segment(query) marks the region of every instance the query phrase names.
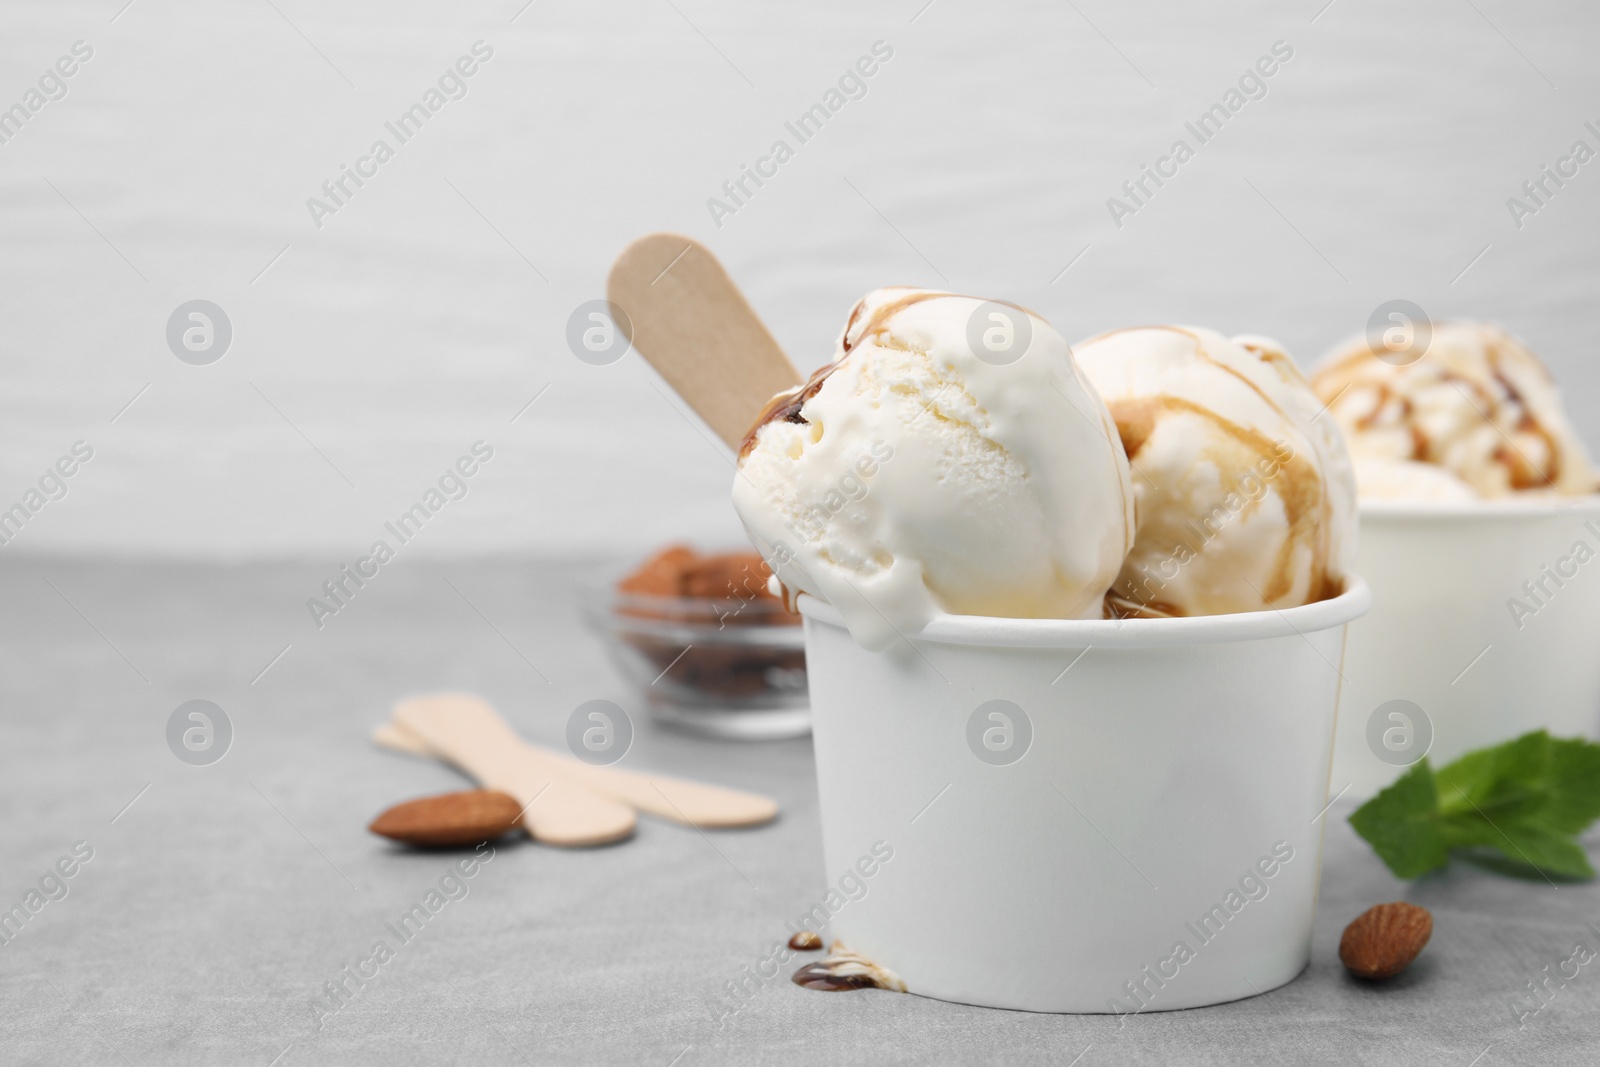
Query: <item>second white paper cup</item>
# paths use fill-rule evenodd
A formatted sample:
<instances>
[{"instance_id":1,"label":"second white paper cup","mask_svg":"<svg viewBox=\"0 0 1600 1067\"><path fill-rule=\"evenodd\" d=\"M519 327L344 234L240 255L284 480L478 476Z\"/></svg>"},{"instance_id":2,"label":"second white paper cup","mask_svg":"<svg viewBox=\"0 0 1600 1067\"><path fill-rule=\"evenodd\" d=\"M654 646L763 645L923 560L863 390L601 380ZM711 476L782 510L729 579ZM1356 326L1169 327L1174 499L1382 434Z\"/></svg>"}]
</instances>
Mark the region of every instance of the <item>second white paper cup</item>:
<instances>
[{"instance_id":1,"label":"second white paper cup","mask_svg":"<svg viewBox=\"0 0 1600 1067\"><path fill-rule=\"evenodd\" d=\"M1358 569L1374 590L1374 610L1351 628L1346 675L1348 682L1331 787L1355 798L1371 796L1427 754L1436 768L1464 753L1544 727L1557 736L1594 736L1600 720L1600 496L1558 501L1500 501L1460 504L1363 502Z\"/></svg>"},{"instance_id":2,"label":"second white paper cup","mask_svg":"<svg viewBox=\"0 0 1600 1067\"><path fill-rule=\"evenodd\" d=\"M825 855L830 879L855 892L832 894L831 936L899 975L912 993L977 1005L1050 1012L1127 1012L1195 1007L1259 994L1292 980L1308 963L1345 627L1370 604L1366 585L1358 581L1341 597L1286 611L1164 620L1072 621L946 617L884 654L856 646L832 607L803 597Z\"/></svg>"}]
</instances>

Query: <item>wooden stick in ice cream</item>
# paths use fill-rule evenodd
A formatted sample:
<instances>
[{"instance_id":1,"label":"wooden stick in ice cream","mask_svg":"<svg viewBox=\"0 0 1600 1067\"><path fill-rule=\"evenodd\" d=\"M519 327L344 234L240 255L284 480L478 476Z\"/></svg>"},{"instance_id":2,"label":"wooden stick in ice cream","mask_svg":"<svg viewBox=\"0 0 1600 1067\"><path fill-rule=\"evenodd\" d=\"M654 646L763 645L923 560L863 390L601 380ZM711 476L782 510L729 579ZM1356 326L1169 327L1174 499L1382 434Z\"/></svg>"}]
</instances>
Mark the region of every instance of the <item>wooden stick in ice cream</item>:
<instances>
[{"instance_id":1,"label":"wooden stick in ice cream","mask_svg":"<svg viewBox=\"0 0 1600 1067\"><path fill-rule=\"evenodd\" d=\"M613 264L608 283L608 298L631 320L631 343L730 448L737 452L745 434L772 397L801 383L799 374L712 253L692 238L659 232L638 239L628 246Z\"/></svg>"}]
</instances>

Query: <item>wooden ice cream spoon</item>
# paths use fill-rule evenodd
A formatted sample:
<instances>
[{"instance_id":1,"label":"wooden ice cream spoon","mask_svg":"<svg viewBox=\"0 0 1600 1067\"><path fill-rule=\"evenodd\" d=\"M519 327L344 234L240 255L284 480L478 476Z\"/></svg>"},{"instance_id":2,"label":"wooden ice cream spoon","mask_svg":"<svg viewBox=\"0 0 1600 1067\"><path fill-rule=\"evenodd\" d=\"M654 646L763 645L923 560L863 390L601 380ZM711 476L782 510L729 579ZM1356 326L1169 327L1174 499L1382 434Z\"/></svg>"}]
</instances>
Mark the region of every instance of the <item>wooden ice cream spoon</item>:
<instances>
[{"instance_id":1,"label":"wooden ice cream spoon","mask_svg":"<svg viewBox=\"0 0 1600 1067\"><path fill-rule=\"evenodd\" d=\"M474 698L446 695L415 697L402 702L393 710L396 721L427 744L435 753L476 779L484 788L510 794L523 809L522 824L529 835L542 842L570 847L606 844L631 836L637 822L632 807L550 772L545 762L529 755L528 747L488 705Z\"/></svg>"},{"instance_id":2,"label":"wooden ice cream spoon","mask_svg":"<svg viewBox=\"0 0 1600 1067\"><path fill-rule=\"evenodd\" d=\"M599 844L631 833L633 809L699 828L727 828L760 825L775 817L779 807L770 798L712 785L607 766L594 766L520 739L486 701L466 694L438 694L408 699L395 706L393 721L373 733L377 743L404 751L443 758L465 770L487 788L497 788L529 803L523 793L545 791L523 816L530 836L555 844ZM617 806L627 811L627 829L622 831ZM582 794L608 805L609 817Z\"/></svg>"},{"instance_id":3,"label":"wooden ice cream spoon","mask_svg":"<svg viewBox=\"0 0 1600 1067\"><path fill-rule=\"evenodd\" d=\"M714 255L700 243L679 234L657 233L638 238L621 253L610 271L607 296L630 319L632 344L729 447L738 452L744 435L772 397L801 383L800 375Z\"/></svg>"}]
</instances>

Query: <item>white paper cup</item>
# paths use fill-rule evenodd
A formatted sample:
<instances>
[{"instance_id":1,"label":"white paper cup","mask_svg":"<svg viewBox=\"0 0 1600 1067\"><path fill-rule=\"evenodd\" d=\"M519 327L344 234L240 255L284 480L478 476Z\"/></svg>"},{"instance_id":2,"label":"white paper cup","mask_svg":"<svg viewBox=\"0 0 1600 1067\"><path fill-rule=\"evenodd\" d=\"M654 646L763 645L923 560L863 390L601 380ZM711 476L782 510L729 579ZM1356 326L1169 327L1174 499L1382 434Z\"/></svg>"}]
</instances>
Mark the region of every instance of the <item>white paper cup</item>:
<instances>
[{"instance_id":1,"label":"white paper cup","mask_svg":"<svg viewBox=\"0 0 1600 1067\"><path fill-rule=\"evenodd\" d=\"M832 895L831 936L899 975L912 993L972 1004L1034 1011L1095 1013L1186 1008L1249 997L1290 981L1308 964L1345 625L1369 606L1367 587L1358 581L1339 598L1285 611L1166 620L1070 621L945 617L883 654L856 646L832 607L803 597L824 845Z\"/></svg>"},{"instance_id":2,"label":"white paper cup","mask_svg":"<svg viewBox=\"0 0 1600 1067\"><path fill-rule=\"evenodd\" d=\"M1600 721L1600 496L1559 502L1507 501L1455 504L1363 502L1358 569L1373 587L1374 607L1369 615L1351 627L1346 669L1347 687L1331 785L1335 792L1349 784L1348 797L1370 797L1426 754L1436 767L1466 752L1545 727L1557 736L1594 736ZM1593 557L1580 564L1573 549L1581 542Z\"/></svg>"}]
</instances>

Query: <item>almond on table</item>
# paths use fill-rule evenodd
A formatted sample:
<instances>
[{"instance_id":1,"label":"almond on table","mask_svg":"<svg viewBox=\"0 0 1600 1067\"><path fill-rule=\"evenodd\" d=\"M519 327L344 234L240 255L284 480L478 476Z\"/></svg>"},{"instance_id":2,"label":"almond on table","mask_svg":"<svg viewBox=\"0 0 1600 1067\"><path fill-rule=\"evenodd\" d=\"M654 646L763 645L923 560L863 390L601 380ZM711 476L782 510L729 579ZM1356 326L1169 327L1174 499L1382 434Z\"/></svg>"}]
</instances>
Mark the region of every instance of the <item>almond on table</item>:
<instances>
[{"instance_id":1,"label":"almond on table","mask_svg":"<svg viewBox=\"0 0 1600 1067\"><path fill-rule=\"evenodd\" d=\"M1370 980L1384 980L1399 974L1414 961L1429 941L1432 931L1432 915L1426 908L1406 902L1392 902L1375 906L1358 917L1346 928L1340 943L1340 960L1353 975Z\"/></svg>"},{"instance_id":2,"label":"almond on table","mask_svg":"<svg viewBox=\"0 0 1600 1067\"><path fill-rule=\"evenodd\" d=\"M513 797L499 791L478 789L448 793L415 799L392 807L380 814L368 827L373 833L419 847L455 847L472 845L501 836L516 826L520 819L521 807Z\"/></svg>"}]
</instances>

